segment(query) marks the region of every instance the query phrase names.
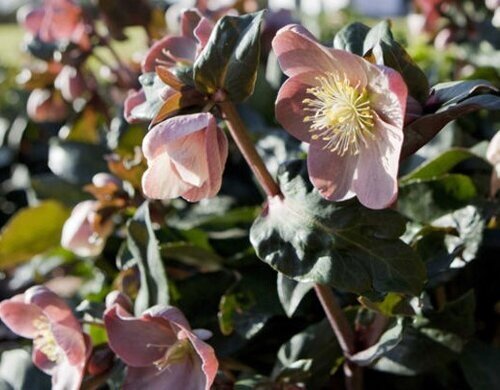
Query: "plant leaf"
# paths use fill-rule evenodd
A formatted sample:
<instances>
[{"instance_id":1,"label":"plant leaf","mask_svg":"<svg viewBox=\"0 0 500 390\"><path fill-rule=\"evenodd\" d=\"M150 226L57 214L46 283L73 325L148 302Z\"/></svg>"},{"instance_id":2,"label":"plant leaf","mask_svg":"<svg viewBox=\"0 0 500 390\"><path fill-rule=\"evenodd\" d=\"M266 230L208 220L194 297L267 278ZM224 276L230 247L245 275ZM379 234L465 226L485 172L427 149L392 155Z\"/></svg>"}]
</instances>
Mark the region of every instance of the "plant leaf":
<instances>
[{"instance_id":1,"label":"plant leaf","mask_svg":"<svg viewBox=\"0 0 500 390\"><path fill-rule=\"evenodd\" d=\"M59 203L55 201L45 201L34 207L26 208L20 210L12 217L3 228L0 234L0 268L3 269L16 265L28 260L32 257L60 245L60 241L63 224L69 216L69 210Z\"/></svg>"},{"instance_id":2,"label":"plant leaf","mask_svg":"<svg viewBox=\"0 0 500 390\"><path fill-rule=\"evenodd\" d=\"M336 49L348 51L363 57L364 53L363 47L366 36L371 29L363 23L355 22L348 25L343 28L335 35L333 43L333 47Z\"/></svg>"},{"instance_id":3,"label":"plant leaf","mask_svg":"<svg viewBox=\"0 0 500 390\"><path fill-rule=\"evenodd\" d=\"M276 197L270 198L267 207L254 223L250 232L250 239L259 257L274 268L297 281L327 284L342 290L360 294L396 292L411 294L417 294L421 291L425 278L425 270L423 264L413 250L399 239L405 229L405 220L393 210L371 210L363 207L355 200L337 203L328 201L322 198L309 182L304 164L298 161L282 165L277 178L285 198Z\"/></svg>"},{"instance_id":4,"label":"plant leaf","mask_svg":"<svg viewBox=\"0 0 500 390\"><path fill-rule=\"evenodd\" d=\"M283 308L285 311L288 317L292 317L302 300L309 291L313 288L314 283L298 282L285 276L281 273L277 273L277 284L278 296Z\"/></svg>"},{"instance_id":5,"label":"plant leaf","mask_svg":"<svg viewBox=\"0 0 500 390\"><path fill-rule=\"evenodd\" d=\"M242 101L252 94L255 86L260 53L260 31L264 13L260 12L238 16L224 16L217 22L205 47L198 57L194 65L194 79L198 90L211 95L221 88L229 95L229 99L234 102Z\"/></svg>"},{"instance_id":6,"label":"plant leaf","mask_svg":"<svg viewBox=\"0 0 500 390\"><path fill-rule=\"evenodd\" d=\"M135 311L136 315L140 315L143 311L152 306L158 304L169 304L169 294L168 283L157 240L151 224L149 209L149 204L146 200L137 210L133 218L128 222L127 227L128 234L127 239L128 248L137 262L140 274L140 288L135 303Z\"/></svg>"}]
</instances>

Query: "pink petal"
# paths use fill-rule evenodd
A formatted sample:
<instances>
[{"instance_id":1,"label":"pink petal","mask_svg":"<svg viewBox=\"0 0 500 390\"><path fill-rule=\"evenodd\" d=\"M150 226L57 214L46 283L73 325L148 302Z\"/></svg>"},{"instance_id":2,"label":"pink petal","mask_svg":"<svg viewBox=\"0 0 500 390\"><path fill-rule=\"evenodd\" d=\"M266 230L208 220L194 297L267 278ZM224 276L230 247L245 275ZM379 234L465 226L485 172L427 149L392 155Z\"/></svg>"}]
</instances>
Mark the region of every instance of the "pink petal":
<instances>
[{"instance_id":1,"label":"pink petal","mask_svg":"<svg viewBox=\"0 0 500 390\"><path fill-rule=\"evenodd\" d=\"M176 341L176 337L171 328L163 324L145 317L137 318L133 317L118 305L116 305L105 311L104 321L108 335L109 343L110 348L128 365L134 367L142 367L151 366L153 362L164 356L166 349Z\"/></svg>"},{"instance_id":2,"label":"pink petal","mask_svg":"<svg viewBox=\"0 0 500 390\"><path fill-rule=\"evenodd\" d=\"M299 79L295 77L291 77L282 86L279 91L276 102L276 117L279 123L293 136L301 141L309 143L311 140L310 123L304 122L304 117L311 114L304 110L305 106L303 100L311 96L305 91L309 86L305 84Z\"/></svg>"},{"instance_id":3,"label":"pink petal","mask_svg":"<svg viewBox=\"0 0 500 390\"><path fill-rule=\"evenodd\" d=\"M144 92L145 91L141 89L137 91L129 91L128 95L124 103L124 115L127 122L131 123L135 123L144 119L133 115L134 108L146 102L146 97Z\"/></svg>"},{"instance_id":4,"label":"pink petal","mask_svg":"<svg viewBox=\"0 0 500 390\"><path fill-rule=\"evenodd\" d=\"M148 198L157 199L170 199L177 198L192 187L181 179L175 167L171 162L170 156L165 152L147 161L149 166L142 176L142 188L144 193Z\"/></svg>"},{"instance_id":5,"label":"pink petal","mask_svg":"<svg viewBox=\"0 0 500 390\"><path fill-rule=\"evenodd\" d=\"M177 307L157 305L150 308L143 313L143 316L150 319L154 321L158 320L167 326L171 326L171 322L184 328L190 330L190 326L185 316Z\"/></svg>"},{"instance_id":6,"label":"pink petal","mask_svg":"<svg viewBox=\"0 0 500 390\"><path fill-rule=\"evenodd\" d=\"M53 361L49 359L48 358L45 354L38 349L34 347L32 351L32 360L35 366L48 375L53 375L56 369L56 362Z\"/></svg>"},{"instance_id":7,"label":"pink petal","mask_svg":"<svg viewBox=\"0 0 500 390\"><path fill-rule=\"evenodd\" d=\"M199 42L199 46L198 50L200 50L205 46L209 39L214 26L212 22L208 19L204 17L203 17L197 26L194 31L194 35L198 41Z\"/></svg>"},{"instance_id":8,"label":"pink petal","mask_svg":"<svg viewBox=\"0 0 500 390\"><path fill-rule=\"evenodd\" d=\"M324 198L334 201L341 201L355 196L351 191L353 177L356 167L358 156L346 154L342 156L328 150L323 150L320 145L311 145L308 155L307 162L310 180Z\"/></svg>"},{"instance_id":9,"label":"pink petal","mask_svg":"<svg viewBox=\"0 0 500 390\"><path fill-rule=\"evenodd\" d=\"M173 65L176 60L190 62L194 60L196 52L196 43L192 38L172 36L166 36L151 46L142 64L142 73L153 72L158 64L162 62Z\"/></svg>"},{"instance_id":10,"label":"pink petal","mask_svg":"<svg viewBox=\"0 0 500 390\"><path fill-rule=\"evenodd\" d=\"M71 365L68 361L64 361L56 365L53 370L52 377L52 390L76 390L80 389L84 373L85 361L84 361L79 365Z\"/></svg>"},{"instance_id":11,"label":"pink petal","mask_svg":"<svg viewBox=\"0 0 500 390\"><path fill-rule=\"evenodd\" d=\"M200 21L201 20L201 16L200 12L196 9L189 9L181 13L180 24L180 30L182 36L190 38L194 40L195 38L194 33L193 35L194 30Z\"/></svg>"},{"instance_id":12,"label":"pink petal","mask_svg":"<svg viewBox=\"0 0 500 390\"><path fill-rule=\"evenodd\" d=\"M365 206L374 209L381 209L390 206L396 199L398 190L397 179L399 160L403 138L403 134L402 129L385 122L375 115L375 130L376 140L370 140L368 146L363 145L360 151L357 169L357 176L353 182L353 188L358 197L359 201Z\"/></svg>"},{"instance_id":13,"label":"pink petal","mask_svg":"<svg viewBox=\"0 0 500 390\"><path fill-rule=\"evenodd\" d=\"M120 306L125 310L127 311L132 310L133 306L132 302L128 296L117 290L114 290L107 294L105 301L106 308L110 308L114 305L116 304Z\"/></svg>"},{"instance_id":14,"label":"pink petal","mask_svg":"<svg viewBox=\"0 0 500 390\"><path fill-rule=\"evenodd\" d=\"M45 11L41 8L37 8L31 9L28 5L19 9L18 16L19 23L32 35L36 36L42 24L43 19L45 15Z\"/></svg>"},{"instance_id":15,"label":"pink petal","mask_svg":"<svg viewBox=\"0 0 500 390\"><path fill-rule=\"evenodd\" d=\"M35 305L12 299L1 301L0 306L0 317L4 324L15 333L26 338L33 338L36 330L33 325L33 321L38 318L44 317L43 311ZM22 294L17 296L17 297L22 299L23 295Z\"/></svg>"}]
</instances>

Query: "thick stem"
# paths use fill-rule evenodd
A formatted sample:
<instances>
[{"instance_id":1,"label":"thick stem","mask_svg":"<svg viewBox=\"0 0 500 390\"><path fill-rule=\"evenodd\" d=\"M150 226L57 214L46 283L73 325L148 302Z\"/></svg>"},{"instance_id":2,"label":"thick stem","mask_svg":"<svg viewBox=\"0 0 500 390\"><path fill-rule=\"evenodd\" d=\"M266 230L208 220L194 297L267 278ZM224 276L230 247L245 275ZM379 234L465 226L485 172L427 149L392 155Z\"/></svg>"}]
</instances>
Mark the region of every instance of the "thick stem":
<instances>
[{"instance_id":1,"label":"thick stem","mask_svg":"<svg viewBox=\"0 0 500 390\"><path fill-rule=\"evenodd\" d=\"M236 144L264 190L269 197L280 195L281 192L277 184L267 169L262 159L258 154L252 141L249 136L245 126L238 113L233 103L229 101L222 102L219 102L218 105L224 115L230 132Z\"/></svg>"},{"instance_id":2,"label":"thick stem","mask_svg":"<svg viewBox=\"0 0 500 390\"><path fill-rule=\"evenodd\" d=\"M347 360L344 366L344 372L346 380L346 388L349 390L358 390L362 389L362 368L349 361L349 357L356 352L354 333L344 313L335 298L330 288L324 285L316 284L314 288L332 328L342 349L343 353ZM272 177L260 156L259 156L242 120L237 112L233 103L229 101L218 101L217 103L224 116L230 132L235 142L254 173L258 181L266 193L269 197L282 195L279 187Z\"/></svg>"}]
</instances>

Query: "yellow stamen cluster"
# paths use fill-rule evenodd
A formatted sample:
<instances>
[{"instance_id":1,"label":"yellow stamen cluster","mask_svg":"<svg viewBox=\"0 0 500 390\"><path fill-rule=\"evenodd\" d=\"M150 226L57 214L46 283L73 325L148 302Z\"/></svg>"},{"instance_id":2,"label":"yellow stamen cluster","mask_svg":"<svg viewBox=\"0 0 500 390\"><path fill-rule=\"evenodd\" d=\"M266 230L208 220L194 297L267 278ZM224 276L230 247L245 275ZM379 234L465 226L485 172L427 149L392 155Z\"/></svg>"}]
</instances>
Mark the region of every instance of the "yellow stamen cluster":
<instances>
[{"instance_id":1,"label":"yellow stamen cluster","mask_svg":"<svg viewBox=\"0 0 500 390\"><path fill-rule=\"evenodd\" d=\"M188 339L177 340L173 345L169 345L164 355L159 359L153 362L154 366L160 371L164 369L171 364L177 363L183 360L190 351L191 345Z\"/></svg>"},{"instance_id":2,"label":"yellow stamen cluster","mask_svg":"<svg viewBox=\"0 0 500 390\"><path fill-rule=\"evenodd\" d=\"M327 73L323 76L317 77L318 86L307 89L307 93L315 97L303 99L304 110L313 113L304 118L304 122L312 122L309 131L313 133L312 139L326 141L324 148L343 156L345 153L358 154L361 141L367 146L366 137L373 138L374 117L366 89L361 89L359 85L352 86L344 74L343 80L338 74Z\"/></svg>"},{"instance_id":3,"label":"yellow stamen cluster","mask_svg":"<svg viewBox=\"0 0 500 390\"><path fill-rule=\"evenodd\" d=\"M38 317L33 321L33 325L36 330L35 336L33 342L35 347L43 353L50 361L55 362L59 362L63 355L60 347L59 347L51 330L49 320L45 317Z\"/></svg>"}]
</instances>

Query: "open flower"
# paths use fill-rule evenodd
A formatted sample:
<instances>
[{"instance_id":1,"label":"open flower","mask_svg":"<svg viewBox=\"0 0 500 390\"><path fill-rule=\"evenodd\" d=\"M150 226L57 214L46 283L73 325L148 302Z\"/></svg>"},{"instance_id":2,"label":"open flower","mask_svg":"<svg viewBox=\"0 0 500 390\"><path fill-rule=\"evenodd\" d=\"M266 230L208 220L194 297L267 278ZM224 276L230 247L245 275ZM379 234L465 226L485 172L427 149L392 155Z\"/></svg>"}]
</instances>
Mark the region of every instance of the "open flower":
<instances>
[{"instance_id":1,"label":"open flower","mask_svg":"<svg viewBox=\"0 0 500 390\"><path fill-rule=\"evenodd\" d=\"M280 89L276 104L276 115L278 120L290 134L302 141L310 144L308 159L308 169L311 181L323 197L337 202L357 195L360 202L367 207L377 209L389 206L397 197L397 175L403 136L403 123L407 98L407 88L400 74L390 68L374 65L360 57L349 52L327 48L319 44L307 30L297 25L289 25L280 30L273 41L273 46L283 72L290 77Z\"/></svg>"},{"instance_id":2,"label":"open flower","mask_svg":"<svg viewBox=\"0 0 500 390\"><path fill-rule=\"evenodd\" d=\"M83 19L83 14L82 9L70 0L44 0L43 7L31 8L24 8L20 10L19 18L22 25L26 29L34 36L47 43L66 42L71 42L86 50L90 49L91 43Z\"/></svg>"},{"instance_id":3,"label":"open flower","mask_svg":"<svg viewBox=\"0 0 500 390\"><path fill-rule=\"evenodd\" d=\"M209 390L217 372L218 362L213 349L202 340L210 337L210 332L203 330L192 330L183 314L177 308L166 306L155 306L147 310L138 318L134 317L118 304L114 304L105 311L104 319L109 341L109 346L128 366L124 385L124 389L173 390L181 389L200 390Z\"/></svg>"},{"instance_id":4,"label":"open flower","mask_svg":"<svg viewBox=\"0 0 500 390\"><path fill-rule=\"evenodd\" d=\"M180 196L189 201L193 202L216 195L221 187L223 172L228 153L227 139L224 133L217 125L215 117L208 113L201 113L173 117L155 126L144 138L142 147L144 155L147 160L148 168L142 178L143 193L148 197L156 199L176 198Z\"/></svg>"},{"instance_id":5,"label":"open flower","mask_svg":"<svg viewBox=\"0 0 500 390\"><path fill-rule=\"evenodd\" d=\"M82 333L81 326L65 302L55 294L43 286L33 286L23 294L17 295L0 303L0 319L15 333L26 338L33 339L33 351L32 358L35 365L47 374L52 376L52 390L79 390L84 373L86 361L91 351L90 339Z\"/></svg>"}]
</instances>

